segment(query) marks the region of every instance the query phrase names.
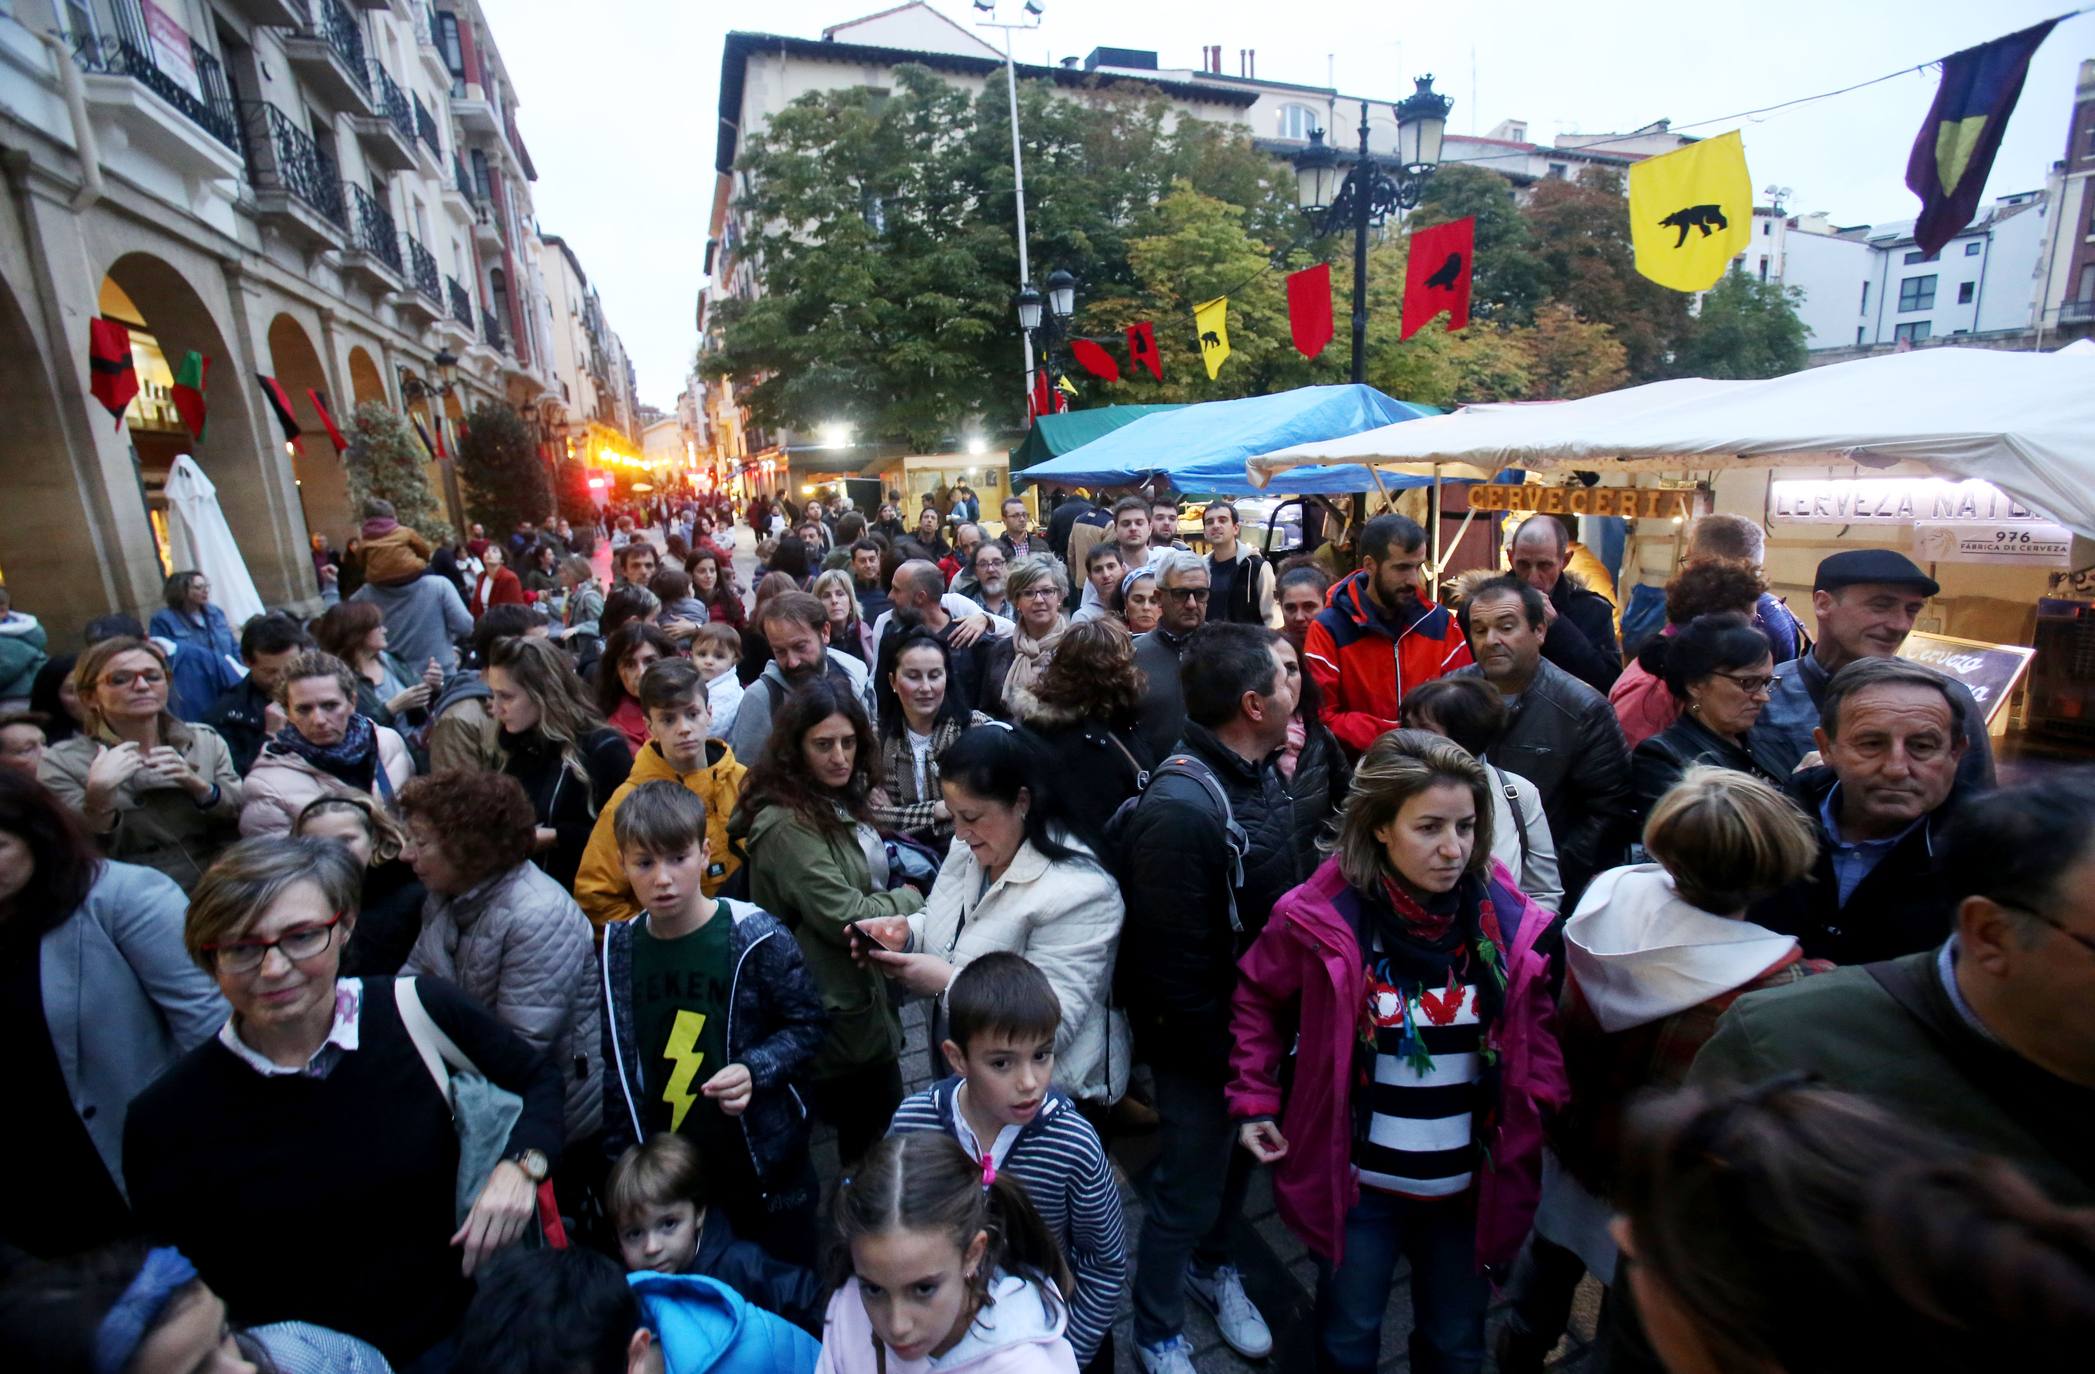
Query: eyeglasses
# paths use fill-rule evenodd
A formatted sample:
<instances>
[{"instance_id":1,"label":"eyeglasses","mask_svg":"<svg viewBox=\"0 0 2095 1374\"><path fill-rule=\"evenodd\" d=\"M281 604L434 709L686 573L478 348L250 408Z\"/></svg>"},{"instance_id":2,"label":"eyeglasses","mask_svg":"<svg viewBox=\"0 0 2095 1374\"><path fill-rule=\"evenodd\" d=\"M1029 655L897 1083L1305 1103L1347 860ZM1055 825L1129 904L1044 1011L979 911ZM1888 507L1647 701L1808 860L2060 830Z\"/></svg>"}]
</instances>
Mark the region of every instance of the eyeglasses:
<instances>
[{"instance_id":1,"label":"eyeglasses","mask_svg":"<svg viewBox=\"0 0 2095 1374\"><path fill-rule=\"evenodd\" d=\"M1163 587L1163 594L1175 600L1206 602L1210 596L1211 588L1185 588Z\"/></svg>"},{"instance_id":2,"label":"eyeglasses","mask_svg":"<svg viewBox=\"0 0 2095 1374\"><path fill-rule=\"evenodd\" d=\"M127 688L135 682L141 682L148 686L159 686L167 681L167 675L158 669L137 670L117 670L109 673L102 680L104 685L119 689Z\"/></svg>"},{"instance_id":3,"label":"eyeglasses","mask_svg":"<svg viewBox=\"0 0 2095 1374\"><path fill-rule=\"evenodd\" d=\"M2067 928L2057 921L2035 910L2025 907L2011 907L2006 908L2017 911L2051 928L2090 952L2095 954L2095 939L2078 933Z\"/></svg>"},{"instance_id":4,"label":"eyeglasses","mask_svg":"<svg viewBox=\"0 0 2095 1374\"><path fill-rule=\"evenodd\" d=\"M270 950L277 949L293 964L317 957L331 946L335 929L346 913L338 912L326 923L294 927L275 940L233 941L202 946L202 951L211 955L220 972L250 974L261 966Z\"/></svg>"},{"instance_id":5,"label":"eyeglasses","mask_svg":"<svg viewBox=\"0 0 2095 1374\"><path fill-rule=\"evenodd\" d=\"M1770 675L1745 676L1719 671L1712 675L1724 678L1735 685L1748 696L1755 696L1770 692L1774 684L1779 681L1779 675Z\"/></svg>"},{"instance_id":6,"label":"eyeglasses","mask_svg":"<svg viewBox=\"0 0 2095 1374\"><path fill-rule=\"evenodd\" d=\"M1058 595L1057 589L1051 585L1030 588L1020 594L1019 600L1040 599L1044 600L1053 598Z\"/></svg>"}]
</instances>

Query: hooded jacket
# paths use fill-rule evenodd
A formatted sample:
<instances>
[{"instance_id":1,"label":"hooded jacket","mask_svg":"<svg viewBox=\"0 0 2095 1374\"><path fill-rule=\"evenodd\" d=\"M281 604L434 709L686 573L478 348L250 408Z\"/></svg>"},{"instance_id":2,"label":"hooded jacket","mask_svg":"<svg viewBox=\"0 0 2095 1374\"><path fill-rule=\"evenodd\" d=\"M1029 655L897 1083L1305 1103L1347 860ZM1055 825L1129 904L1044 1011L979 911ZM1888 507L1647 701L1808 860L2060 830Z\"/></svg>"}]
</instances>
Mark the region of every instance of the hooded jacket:
<instances>
[{"instance_id":1,"label":"hooded jacket","mask_svg":"<svg viewBox=\"0 0 2095 1374\"><path fill-rule=\"evenodd\" d=\"M47 633L35 617L19 611L11 611L0 617L0 699L28 697L37 672L47 660Z\"/></svg>"},{"instance_id":2,"label":"hooded jacket","mask_svg":"<svg viewBox=\"0 0 2095 1374\"><path fill-rule=\"evenodd\" d=\"M380 517L364 520L361 529L365 582L399 583L420 577L428 568L432 550L430 544L411 528L401 524L394 518Z\"/></svg>"},{"instance_id":3,"label":"hooded jacket","mask_svg":"<svg viewBox=\"0 0 2095 1374\"><path fill-rule=\"evenodd\" d=\"M912 950L933 953L958 969L987 953L1010 952L1026 957L1046 977L1060 1004L1062 1016L1056 1039L1055 1081L1076 1098L1109 1102L1125 1091L1128 1081L1129 1034L1125 1018L1110 1006L1110 991L1124 914L1120 887L1080 840L1064 835L1057 837L1078 852L1070 858L1050 860L1029 841L1022 842L1001 876L984 888L984 873L970 846L955 838L922 910L909 918Z\"/></svg>"},{"instance_id":4,"label":"hooded jacket","mask_svg":"<svg viewBox=\"0 0 2095 1374\"><path fill-rule=\"evenodd\" d=\"M691 771L680 774L652 740L632 757L630 771L598 812L574 879L574 894L579 905L597 929L634 918L641 911L626 876L615 836L615 816L634 789L653 781L676 781L701 799L706 808L710 862L701 884L706 896L716 896L742 862L730 847L727 830L747 770L723 740L708 739L705 762Z\"/></svg>"},{"instance_id":5,"label":"hooded jacket","mask_svg":"<svg viewBox=\"0 0 2095 1374\"><path fill-rule=\"evenodd\" d=\"M731 921L727 1056L749 1068L753 1084L751 1101L738 1120L751 1163L772 1211L813 1204L814 1198L801 1191L813 1178L805 1168L809 1134L807 1112L791 1084L806 1072L822 1042L827 1024L820 993L793 938L772 914L748 903L721 898L713 919ZM607 1159L649 1136L645 1073L633 1000L632 921L608 927L601 962L602 1043L608 1064L603 1113Z\"/></svg>"},{"instance_id":6,"label":"hooded jacket","mask_svg":"<svg viewBox=\"0 0 2095 1374\"><path fill-rule=\"evenodd\" d=\"M733 729L727 739L739 758L760 758L771 731L774 699L781 702L793 689L776 662L771 660L748 686L737 709ZM825 650L827 675L841 678L859 700L870 722L878 718L869 666L835 647Z\"/></svg>"},{"instance_id":7,"label":"hooded jacket","mask_svg":"<svg viewBox=\"0 0 2095 1374\"><path fill-rule=\"evenodd\" d=\"M902 1045L900 1025L889 999L886 978L874 967L857 965L850 956L846 926L861 919L910 914L922 907L922 898L909 888L874 892L866 856L851 828L840 826L816 829L785 805L763 807L747 824L745 845L753 900L792 930L819 988L830 1026L807 1076L814 1081L839 1077L858 1069L897 1061Z\"/></svg>"},{"instance_id":8,"label":"hooded jacket","mask_svg":"<svg viewBox=\"0 0 2095 1374\"><path fill-rule=\"evenodd\" d=\"M244 837L289 835L304 807L323 795L351 793L354 789L301 756L266 742L243 784L244 798L240 816L240 833ZM394 795L414 777L414 765L403 738L386 726L373 726L379 763ZM390 796L375 780L369 794L382 804L390 805Z\"/></svg>"},{"instance_id":9,"label":"hooded jacket","mask_svg":"<svg viewBox=\"0 0 2095 1374\"><path fill-rule=\"evenodd\" d=\"M401 975L430 975L454 984L551 1060L563 1083L568 1141L594 1136L602 1119L603 1095L598 983L591 968L593 948L589 927L568 893L528 860L455 896L429 894L422 929Z\"/></svg>"},{"instance_id":10,"label":"hooded jacket","mask_svg":"<svg viewBox=\"0 0 2095 1374\"><path fill-rule=\"evenodd\" d=\"M1361 1192L1352 1160L1359 1029L1367 991L1360 941L1361 899L1348 885L1333 854L1306 883L1285 894L1243 961L1232 1007L1231 1079L1224 1097L1235 1119L1277 1118L1290 1150L1274 1167L1273 1191L1278 1212L1311 1252L1335 1265L1343 1262L1345 1218ZM1500 1062L1500 1096L1494 1133L1478 1164L1476 1259L1480 1269L1510 1262L1528 1233L1540 1194L1544 1115L1561 1110L1569 1096L1548 984L1548 959L1534 947L1554 917L1521 895L1509 873L1494 861L1488 868L1487 890L1510 935L1503 1015L1485 1034ZM1283 1099L1281 1076L1293 1038L1293 1083Z\"/></svg>"},{"instance_id":11,"label":"hooded jacket","mask_svg":"<svg viewBox=\"0 0 2095 1374\"><path fill-rule=\"evenodd\" d=\"M699 1274L670 1275L641 1270L627 1275L627 1282L639 1301L645 1322L660 1342L667 1374L812 1374L821 1352L814 1339L778 1316L750 1304L726 1284Z\"/></svg>"},{"instance_id":12,"label":"hooded jacket","mask_svg":"<svg viewBox=\"0 0 2095 1374\"><path fill-rule=\"evenodd\" d=\"M1302 656L1321 693L1323 719L1341 742L1357 754L1364 752L1380 734L1398 727L1398 708L1404 693L1472 662L1471 651L1451 612L1416 595L1398 609L1394 626L1368 596L1369 574L1361 569L1334 585L1326 605L1307 630Z\"/></svg>"},{"instance_id":13,"label":"hooded jacket","mask_svg":"<svg viewBox=\"0 0 2095 1374\"><path fill-rule=\"evenodd\" d=\"M201 625L186 612L164 607L153 614L150 621L150 635L173 644L168 708L179 720L202 721L222 692L240 678L238 642L221 607L207 602L201 609Z\"/></svg>"},{"instance_id":14,"label":"hooded jacket","mask_svg":"<svg viewBox=\"0 0 2095 1374\"><path fill-rule=\"evenodd\" d=\"M942 1356L904 1361L883 1347L866 1314L865 1303L855 1276L838 1289L828 1306L817 1374L992 1374L1078 1374L1074 1353L1064 1334L1067 1305L1058 1297L1050 1298L1037 1281L999 1270L990 1279L991 1303L984 1305L959 1342Z\"/></svg>"}]
</instances>

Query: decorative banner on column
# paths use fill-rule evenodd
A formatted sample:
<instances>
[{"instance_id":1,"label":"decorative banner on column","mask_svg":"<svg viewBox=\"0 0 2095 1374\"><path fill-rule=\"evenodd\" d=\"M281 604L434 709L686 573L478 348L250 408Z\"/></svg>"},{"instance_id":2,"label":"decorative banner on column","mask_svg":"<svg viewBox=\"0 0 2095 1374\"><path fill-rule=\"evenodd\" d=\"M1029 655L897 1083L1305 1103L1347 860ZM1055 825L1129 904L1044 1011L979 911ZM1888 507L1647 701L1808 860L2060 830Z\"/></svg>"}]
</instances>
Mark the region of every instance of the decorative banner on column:
<instances>
[{"instance_id":1,"label":"decorative banner on column","mask_svg":"<svg viewBox=\"0 0 2095 1374\"><path fill-rule=\"evenodd\" d=\"M1286 292L1292 338L1295 346L1304 356L1314 359L1330 342L1334 334L1330 265L1324 263L1290 274L1286 279Z\"/></svg>"},{"instance_id":2,"label":"decorative banner on column","mask_svg":"<svg viewBox=\"0 0 2095 1374\"><path fill-rule=\"evenodd\" d=\"M338 456L345 452L348 445L331 416L322 395L315 388L309 388L306 393L318 416Z\"/></svg>"},{"instance_id":3,"label":"decorative banner on column","mask_svg":"<svg viewBox=\"0 0 2095 1374\"><path fill-rule=\"evenodd\" d=\"M1091 375L1104 381L1117 382L1121 377L1119 366L1112 356L1101 346L1089 339L1076 339L1071 342L1071 354L1075 361Z\"/></svg>"},{"instance_id":4,"label":"decorative banner on column","mask_svg":"<svg viewBox=\"0 0 2095 1374\"><path fill-rule=\"evenodd\" d=\"M95 399L117 419L117 428L121 429L126 408L139 389L127 328L113 321L98 318L90 320L90 390Z\"/></svg>"},{"instance_id":5,"label":"decorative banner on column","mask_svg":"<svg viewBox=\"0 0 2095 1374\"><path fill-rule=\"evenodd\" d=\"M1155 380L1161 381L1162 374L1160 353L1154 335L1153 322L1143 321L1127 327L1126 338L1130 361L1130 372L1138 365L1147 369Z\"/></svg>"},{"instance_id":6,"label":"decorative banner on column","mask_svg":"<svg viewBox=\"0 0 2095 1374\"><path fill-rule=\"evenodd\" d=\"M206 405L203 395L210 359L191 349L185 355L174 375L171 399L179 417L195 443L201 443L206 421Z\"/></svg>"},{"instance_id":7,"label":"decorative banner on column","mask_svg":"<svg viewBox=\"0 0 2095 1374\"><path fill-rule=\"evenodd\" d=\"M408 417L425 453L425 459L432 461L437 457L437 450L420 416L410 413Z\"/></svg>"},{"instance_id":8,"label":"decorative banner on column","mask_svg":"<svg viewBox=\"0 0 2095 1374\"><path fill-rule=\"evenodd\" d=\"M1195 324L1202 358L1210 380L1214 380L1231 351L1227 323L1228 296L1221 296L1194 306Z\"/></svg>"},{"instance_id":9,"label":"decorative banner on column","mask_svg":"<svg viewBox=\"0 0 2095 1374\"><path fill-rule=\"evenodd\" d=\"M274 377L257 373L257 378L268 402L276 417L287 442L295 446L302 432L292 408L290 400Z\"/></svg>"},{"instance_id":10,"label":"decorative banner on column","mask_svg":"<svg viewBox=\"0 0 2095 1374\"><path fill-rule=\"evenodd\" d=\"M1467 217L1414 232L1409 240L1400 340L1407 340L1445 310L1450 331L1463 329L1469 324L1473 277L1474 217Z\"/></svg>"},{"instance_id":11,"label":"decorative banner on column","mask_svg":"<svg viewBox=\"0 0 2095 1374\"><path fill-rule=\"evenodd\" d=\"M2030 59L2057 22L2055 18L1943 59L1942 84L1910 154L1905 183L1923 202L1914 229L1915 242L1925 253L1934 254L1972 220L2010 114L2020 96Z\"/></svg>"},{"instance_id":12,"label":"decorative banner on column","mask_svg":"<svg viewBox=\"0 0 2095 1374\"><path fill-rule=\"evenodd\" d=\"M1749 245L1752 229L1753 191L1740 136L1735 130L1632 165L1628 175L1628 203L1636 269L1651 280L1677 291L1697 292L1709 289L1722 278L1734 257Z\"/></svg>"}]
</instances>

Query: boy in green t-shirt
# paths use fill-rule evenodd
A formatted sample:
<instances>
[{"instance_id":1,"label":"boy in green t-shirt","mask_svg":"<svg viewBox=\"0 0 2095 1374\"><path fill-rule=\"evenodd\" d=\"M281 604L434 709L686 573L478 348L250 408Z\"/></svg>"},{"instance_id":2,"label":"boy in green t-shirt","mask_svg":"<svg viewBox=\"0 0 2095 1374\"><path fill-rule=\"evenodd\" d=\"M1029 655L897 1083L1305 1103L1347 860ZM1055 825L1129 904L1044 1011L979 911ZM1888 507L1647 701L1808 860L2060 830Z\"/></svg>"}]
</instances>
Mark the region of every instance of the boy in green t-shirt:
<instances>
[{"instance_id":1,"label":"boy in green t-shirt","mask_svg":"<svg viewBox=\"0 0 2095 1374\"><path fill-rule=\"evenodd\" d=\"M711 1193L737 1233L790 1263L813 1265L817 1183L808 1154L808 1119L789 1083L812 1058L826 1031L826 1013L797 943L774 916L746 902L706 897L702 881L710 860L705 802L675 781L646 782L626 797L615 818L615 834L626 876L644 909L633 920L608 927L602 961L607 1055L606 1153L612 1155L660 1130L681 1134L699 1148Z\"/></svg>"}]
</instances>

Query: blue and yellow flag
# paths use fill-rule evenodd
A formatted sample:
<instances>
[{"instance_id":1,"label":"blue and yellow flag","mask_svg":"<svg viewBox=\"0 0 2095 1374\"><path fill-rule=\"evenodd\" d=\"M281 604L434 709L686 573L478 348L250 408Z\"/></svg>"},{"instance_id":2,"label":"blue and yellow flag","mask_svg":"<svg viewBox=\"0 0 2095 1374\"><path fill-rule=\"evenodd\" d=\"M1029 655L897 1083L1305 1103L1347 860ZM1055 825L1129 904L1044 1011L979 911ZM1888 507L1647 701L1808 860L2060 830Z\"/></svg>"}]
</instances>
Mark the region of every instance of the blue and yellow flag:
<instances>
[{"instance_id":1,"label":"blue and yellow flag","mask_svg":"<svg viewBox=\"0 0 2095 1374\"><path fill-rule=\"evenodd\" d=\"M1220 367L1230 354L1227 319L1228 297L1222 296L1194 306L1196 330L1202 359L1210 380L1215 379Z\"/></svg>"},{"instance_id":2,"label":"blue and yellow flag","mask_svg":"<svg viewBox=\"0 0 2095 1374\"><path fill-rule=\"evenodd\" d=\"M1942 83L1909 157L1905 184L1922 200L1922 210L1915 223L1914 239L1923 252L1934 254L1973 219L2010 114L2019 98L2031 58L2055 24L2054 19L1944 58Z\"/></svg>"},{"instance_id":3,"label":"blue and yellow flag","mask_svg":"<svg viewBox=\"0 0 2095 1374\"><path fill-rule=\"evenodd\" d=\"M1740 136L1735 130L1632 165L1628 177L1628 203L1636 267L1642 275L1671 289L1686 292L1706 291L1722 278L1733 258L1749 245L1752 229L1753 194Z\"/></svg>"}]
</instances>

